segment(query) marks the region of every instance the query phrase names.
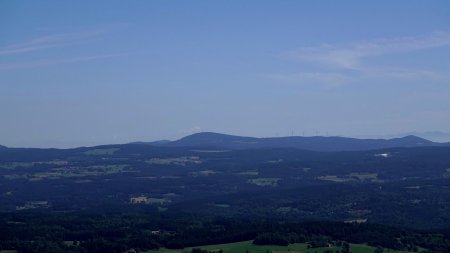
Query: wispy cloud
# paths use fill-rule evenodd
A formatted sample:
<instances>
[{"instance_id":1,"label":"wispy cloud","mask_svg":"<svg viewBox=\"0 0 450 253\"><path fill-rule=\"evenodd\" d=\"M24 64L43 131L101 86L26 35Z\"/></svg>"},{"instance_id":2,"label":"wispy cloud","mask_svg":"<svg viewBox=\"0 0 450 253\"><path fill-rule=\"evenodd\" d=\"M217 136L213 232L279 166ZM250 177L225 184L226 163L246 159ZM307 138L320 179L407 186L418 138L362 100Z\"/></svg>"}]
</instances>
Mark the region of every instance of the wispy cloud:
<instances>
[{"instance_id":1,"label":"wispy cloud","mask_svg":"<svg viewBox=\"0 0 450 253\"><path fill-rule=\"evenodd\" d=\"M29 68L41 67L45 66L61 64L67 63L71 63L87 61L109 58L127 56L131 54L101 54L103 55L99 55L85 56L68 58L58 59L50 59L31 61L27 62L11 63L0 63L0 70L11 70Z\"/></svg>"},{"instance_id":2,"label":"wispy cloud","mask_svg":"<svg viewBox=\"0 0 450 253\"><path fill-rule=\"evenodd\" d=\"M352 80L349 76L341 73L335 72L299 72L295 73L285 73L271 74L267 75L269 78L280 81L290 83L300 83L317 84L315 83L325 84L331 87L338 86L348 82Z\"/></svg>"},{"instance_id":3,"label":"wispy cloud","mask_svg":"<svg viewBox=\"0 0 450 253\"><path fill-rule=\"evenodd\" d=\"M279 80L305 82L319 82L329 84L339 84L367 78L415 79L421 78L429 80L449 79L447 73L440 73L432 70L398 66L382 66L368 63L367 58L388 55L392 55L436 48L441 47L450 46L450 32L436 32L426 36L410 37L388 38L381 39L344 45L331 45L327 44L315 47L307 47L283 53L281 56L308 64L318 70L311 72L301 72L286 74L274 74L270 76Z\"/></svg>"},{"instance_id":4,"label":"wispy cloud","mask_svg":"<svg viewBox=\"0 0 450 253\"><path fill-rule=\"evenodd\" d=\"M437 80L441 80L448 79L447 73L442 73L435 71L424 69L419 69L397 68L386 68L368 67L360 70L366 77L373 78L380 78L403 79L412 79L410 80L416 79Z\"/></svg>"},{"instance_id":5,"label":"wispy cloud","mask_svg":"<svg viewBox=\"0 0 450 253\"><path fill-rule=\"evenodd\" d=\"M340 46L324 45L317 47L309 47L287 52L285 55L291 58L318 63L319 64L349 69L359 69L363 59L368 57L414 51L439 47L448 46L450 45L450 32L435 32L428 36L412 37L388 38L365 42L356 43L349 45Z\"/></svg>"},{"instance_id":6,"label":"wispy cloud","mask_svg":"<svg viewBox=\"0 0 450 253\"><path fill-rule=\"evenodd\" d=\"M44 56L49 50L59 47L68 47L80 44L87 44L102 39L102 35L107 34L130 25L121 23L108 26L104 26L99 28L87 29L82 31L64 32L57 33L55 29L44 29L44 31L50 31L53 33L35 37L26 41L8 45L0 46L0 57L2 57L0 63L0 70L4 71L9 70L32 68L65 63L71 63L117 57L130 55L129 54L119 53L108 53L100 54L94 51L91 55L87 50L85 56L71 55L68 53L62 54L61 58L53 58L49 59ZM26 60L22 60L22 55L27 55ZM34 55L35 52L41 52L45 54Z\"/></svg>"},{"instance_id":7,"label":"wispy cloud","mask_svg":"<svg viewBox=\"0 0 450 253\"><path fill-rule=\"evenodd\" d=\"M11 55L24 53L42 50L52 48L83 42L88 39L92 39L104 32L101 31L87 31L89 32L66 33L62 33L42 36L31 39L28 41L6 46L0 48L0 55Z\"/></svg>"}]
</instances>

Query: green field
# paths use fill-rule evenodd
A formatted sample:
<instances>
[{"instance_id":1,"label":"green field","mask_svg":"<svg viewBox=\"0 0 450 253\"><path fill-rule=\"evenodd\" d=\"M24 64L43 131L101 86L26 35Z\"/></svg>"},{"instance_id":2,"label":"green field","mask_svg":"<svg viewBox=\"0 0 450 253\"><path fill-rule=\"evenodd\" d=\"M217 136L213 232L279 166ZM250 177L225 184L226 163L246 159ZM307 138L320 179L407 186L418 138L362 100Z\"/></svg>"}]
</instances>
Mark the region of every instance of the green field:
<instances>
[{"instance_id":1,"label":"green field","mask_svg":"<svg viewBox=\"0 0 450 253\"><path fill-rule=\"evenodd\" d=\"M271 252L276 253L289 252L293 253L297 252L306 253L321 253L327 250L331 250L335 252L341 249L340 247L327 247L308 249L307 244L303 243L290 244L289 246L279 246L273 245L263 246L253 245L251 241L245 241L239 242L226 244L210 245L194 247L195 248L200 248L206 250L213 251L222 249L226 253L246 253L247 251L250 253L264 253ZM351 244L351 253L374 253L375 248L367 245L359 244ZM175 250L171 249L162 249L155 251L150 251L147 253L176 253L189 252L193 248L191 247L183 250L179 249ZM406 253L407 251L384 250L385 252L394 253Z\"/></svg>"},{"instance_id":2,"label":"green field","mask_svg":"<svg viewBox=\"0 0 450 253\"><path fill-rule=\"evenodd\" d=\"M278 185L278 180L279 182L280 178L257 178L253 179L249 179L247 182L251 184L254 184L258 186L269 186L274 187Z\"/></svg>"},{"instance_id":3,"label":"green field","mask_svg":"<svg viewBox=\"0 0 450 253\"><path fill-rule=\"evenodd\" d=\"M242 172L236 173L237 175L246 176L258 176L259 174L259 172L257 171L246 171Z\"/></svg>"},{"instance_id":4,"label":"green field","mask_svg":"<svg viewBox=\"0 0 450 253\"><path fill-rule=\"evenodd\" d=\"M317 179L322 180L335 182L339 183L353 181L354 179L349 178L341 177L334 175L327 175L323 176L317 177Z\"/></svg>"},{"instance_id":5,"label":"green field","mask_svg":"<svg viewBox=\"0 0 450 253\"><path fill-rule=\"evenodd\" d=\"M218 172L211 170L201 170L203 171L194 172L190 173L194 176L207 176L217 174Z\"/></svg>"},{"instance_id":6,"label":"green field","mask_svg":"<svg viewBox=\"0 0 450 253\"><path fill-rule=\"evenodd\" d=\"M197 164L201 164L202 162L199 157L195 156L185 156L181 157L163 158L153 158L145 161L149 164L160 165L172 165L185 166L190 163Z\"/></svg>"},{"instance_id":7,"label":"green field","mask_svg":"<svg viewBox=\"0 0 450 253\"><path fill-rule=\"evenodd\" d=\"M378 180L378 174L376 173L363 172L359 173L351 173L347 176L351 178L356 178L361 181L366 181L364 180L371 181Z\"/></svg>"},{"instance_id":8,"label":"green field","mask_svg":"<svg viewBox=\"0 0 450 253\"><path fill-rule=\"evenodd\" d=\"M322 180L335 182L339 183L355 181L365 181L378 182L382 182L382 181L378 179L378 174L376 173L360 172L362 173L351 173L347 175L343 176L332 175L328 175L317 177L317 179Z\"/></svg>"},{"instance_id":9,"label":"green field","mask_svg":"<svg viewBox=\"0 0 450 253\"><path fill-rule=\"evenodd\" d=\"M4 163L0 164L0 168L12 170L18 168L29 168L34 166L34 163L32 162L11 162L7 163Z\"/></svg>"},{"instance_id":10,"label":"green field","mask_svg":"<svg viewBox=\"0 0 450 253\"><path fill-rule=\"evenodd\" d=\"M44 172L29 173L19 174L13 174L5 175L4 177L11 180L20 179L27 179L30 181L37 181L45 179L75 178L90 176L99 176L132 171L130 170L125 170L127 167L127 165L121 164L115 164L113 165L96 165L84 167L70 166L72 167L62 167L54 168L48 171Z\"/></svg>"},{"instance_id":11,"label":"green field","mask_svg":"<svg viewBox=\"0 0 450 253\"><path fill-rule=\"evenodd\" d=\"M33 209L38 208L48 208L49 206L48 201L42 200L44 201L31 201L27 202L22 206L16 206L16 210L20 211L21 210Z\"/></svg>"}]
</instances>

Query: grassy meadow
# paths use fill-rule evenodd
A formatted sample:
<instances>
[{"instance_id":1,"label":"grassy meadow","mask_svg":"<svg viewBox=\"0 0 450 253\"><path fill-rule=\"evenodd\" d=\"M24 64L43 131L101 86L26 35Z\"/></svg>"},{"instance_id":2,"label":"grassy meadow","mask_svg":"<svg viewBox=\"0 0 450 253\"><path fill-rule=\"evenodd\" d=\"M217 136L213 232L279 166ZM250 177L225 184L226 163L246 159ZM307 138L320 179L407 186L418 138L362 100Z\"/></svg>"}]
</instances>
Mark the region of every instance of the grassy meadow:
<instances>
[{"instance_id":1,"label":"grassy meadow","mask_svg":"<svg viewBox=\"0 0 450 253\"><path fill-rule=\"evenodd\" d=\"M200 248L205 250L214 251L222 249L226 253L265 253L269 252L276 253L294 253L298 252L305 253L322 253L327 250L332 250L333 252L340 251L342 247L330 247L312 248L308 249L307 244L303 243L297 243L286 246L267 245L261 246L252 244L252 241L245 241L239 242L225 244L209 245L185 248L186 249L162 249L155 251L150 251L146 253L175 253L190 252L192 248ZM374 253L375 248L367 245L361 244L351 244L351 253ZM405 253L408 251L401 251L389 250L385 249L385 252L396 253Z\"/></svg>"}]
</instances>

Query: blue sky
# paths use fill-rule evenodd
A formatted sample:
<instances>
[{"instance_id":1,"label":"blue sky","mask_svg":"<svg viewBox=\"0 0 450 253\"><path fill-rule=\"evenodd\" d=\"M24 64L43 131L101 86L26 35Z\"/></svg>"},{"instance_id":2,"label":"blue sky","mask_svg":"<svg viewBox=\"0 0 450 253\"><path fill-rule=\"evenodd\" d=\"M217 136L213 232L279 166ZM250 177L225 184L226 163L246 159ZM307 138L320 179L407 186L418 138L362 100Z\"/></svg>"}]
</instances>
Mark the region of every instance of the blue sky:
<instances>
[{"instance_id":1,"label":"blue sky","mask_svg":"<svg viewBox=\"0 0 450 253\"><path fill-rule=\"evenodd\" d=\"M450 1L442 1L169 1L0 1L0 144L10 146L63 147L178 138L201 130L253 136L311 135L378 136L418 131L450 131Z\"/></svg>"}]
</instances>

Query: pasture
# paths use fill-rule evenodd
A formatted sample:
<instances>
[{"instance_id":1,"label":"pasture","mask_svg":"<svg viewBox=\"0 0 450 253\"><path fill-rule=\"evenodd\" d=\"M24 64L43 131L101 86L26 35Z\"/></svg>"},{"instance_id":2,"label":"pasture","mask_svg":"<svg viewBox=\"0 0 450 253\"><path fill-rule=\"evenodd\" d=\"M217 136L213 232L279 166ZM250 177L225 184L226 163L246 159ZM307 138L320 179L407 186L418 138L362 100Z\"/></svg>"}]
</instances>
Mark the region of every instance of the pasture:
<instances>
[{"instance_id":1,"label":"pasture","mask_svg":"<svg viewBox=\"0 0 450 253\"><path fill-rule=\"evenodd\" d=\"M250 179L249 178L248 183L257 185L258 186L269 186L274 187L278 185L278 181L282 178L256 178L254 179Z\"/></svg>"},{"instance_id":2,"label":"pasture","mask_svg":"<svg viewBox=\"0 0 450 253\"><path fill-rule=\"evenodd\" d=\"M244 241L242 242L238 242L225 244L209 245L185 248L186 249L162 249L154 251L149 251L146 253L179 253L190 252L194 248L200 248L204 250L213 251L223 250L224 253L265 253L269 252L274 253L298 253L296 252L305 253L322 253L328 250L332 250L333 252L340 251L342 247L329 247L311 248L307 248L307 243L299 243L291 244L287 246L267 245L256 245L252 244L252 241ZM350 244L350 249L352 253L374 253L375 248L367 245L361 244ZM407 251L401 251L389 250L388 253L407 253Z\"/></svg>"}]
</instances>

